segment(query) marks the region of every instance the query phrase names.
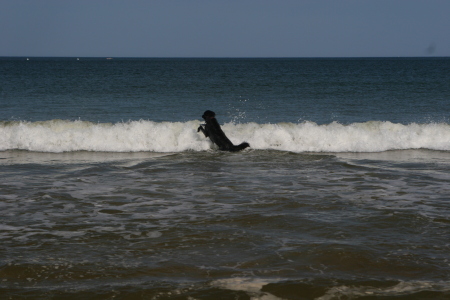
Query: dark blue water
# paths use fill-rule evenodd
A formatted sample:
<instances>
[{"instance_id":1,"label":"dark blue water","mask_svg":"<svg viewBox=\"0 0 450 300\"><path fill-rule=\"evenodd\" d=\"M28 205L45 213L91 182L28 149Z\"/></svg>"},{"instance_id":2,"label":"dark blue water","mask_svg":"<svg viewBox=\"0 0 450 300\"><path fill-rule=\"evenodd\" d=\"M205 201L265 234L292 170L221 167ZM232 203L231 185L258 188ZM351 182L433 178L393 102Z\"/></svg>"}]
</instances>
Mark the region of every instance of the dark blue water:
<instances>
[{"instance_id":1,"label":"dark blue water","mask_svg":"<svg viewBox=\"0 0 450 300\"><path fill-rule=\"evenodd\" d=\"M336 121L345 124L370 121L388 121L407 124L412 123L447 122L450 110L448 103L450 96L450 58L440 58L320 59L118 59L32 58L28 61L24 58L9 59L4 57L0 62L0 81L1 87L0 120L17 120L38 121L55 119L82 120L96 122L116 122L140 119L158 121L186 121L198 119L205 109L214 109L225 123L230 121L266 123L313 121L321 125Z\"/></svg>"}]
</instances>

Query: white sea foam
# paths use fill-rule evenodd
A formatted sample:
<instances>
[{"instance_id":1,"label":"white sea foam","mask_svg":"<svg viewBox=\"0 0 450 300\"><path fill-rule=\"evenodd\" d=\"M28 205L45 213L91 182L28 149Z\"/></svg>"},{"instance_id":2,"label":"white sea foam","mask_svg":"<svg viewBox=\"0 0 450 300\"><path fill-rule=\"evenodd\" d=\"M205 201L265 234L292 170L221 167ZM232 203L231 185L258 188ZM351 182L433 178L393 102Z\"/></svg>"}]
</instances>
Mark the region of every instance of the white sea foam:
<instances>
[{"instance_id":1,"label":"white sea foam","mask_svg":"<svg viewBox=\"0 0 450 300\"><path fill-rule=\"evenodd\" d=\"M200 121L173 122L134 121L114 124L79 121L52 120L40 122L0 122L0 150L9 150L16 149L45 152L94 151L105 152L137 152L141 151L164 152L203 151L211 149L211 142L197 131ZM321 125L311 122L295 123L261 124L254 123L240 124L229 123L222 125L223 129L233 143L249 142L253 149L268 149L298 152L377 152L402 149L415 149L450 150L450 125L446 123L412 124L406 125L388 122L371 121L369 122L344 125L334 122L329 124Z\"/></svg>"},{"instance_id":2,"label":"white sea foam","mask_svg":"<svg viewBox=\"0 0 450 300\"><path fill-rule=\"evenodd\" d=\"M246 278L236 277L234 278L221 279L211 282L211 286L227 289L240 291L244 291L250 294L252 300L277 300L281 299L269 293L261 291L263 286L272 282L268 279L254 278Z\"/></svg>"}]
</instances>

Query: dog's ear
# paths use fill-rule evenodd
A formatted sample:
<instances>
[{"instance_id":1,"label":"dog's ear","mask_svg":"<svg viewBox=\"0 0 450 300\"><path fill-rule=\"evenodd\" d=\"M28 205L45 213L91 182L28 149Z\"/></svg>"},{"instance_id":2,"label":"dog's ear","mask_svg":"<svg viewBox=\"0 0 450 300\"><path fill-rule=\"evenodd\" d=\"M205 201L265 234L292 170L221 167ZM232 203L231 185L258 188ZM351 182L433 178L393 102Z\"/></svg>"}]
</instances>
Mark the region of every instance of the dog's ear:
<instances>
[{"instance_id":1,"label":"dog's ear","mask_svg":"<svg viewBox=\"0 0 450 300\"><path fill-rule=\"evenodd\" d=\"M202 116L202 118L211 118L215 117L215 113L213 111L207 110L207 112L206 110Z\"/></svg>"}]
</instances>

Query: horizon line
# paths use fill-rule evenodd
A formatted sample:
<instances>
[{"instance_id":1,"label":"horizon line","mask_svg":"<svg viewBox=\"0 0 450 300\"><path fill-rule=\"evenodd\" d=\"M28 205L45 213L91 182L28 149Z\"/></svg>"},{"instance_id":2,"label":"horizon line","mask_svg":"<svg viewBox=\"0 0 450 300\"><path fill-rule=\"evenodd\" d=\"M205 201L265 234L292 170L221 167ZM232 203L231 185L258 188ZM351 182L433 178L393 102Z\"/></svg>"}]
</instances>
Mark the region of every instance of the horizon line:
<instances>
[{"instance_id":1,"label":"horizon line","mask_svg":"<svg viewBox=\"0 0 450 300\"><path fill-rule=\"evenodd\" d=\"M71 58L78 59L76 58L105 59L339 59L368 58L450 58L450 56L26 56L20 55L16 56L10 55L0 55L0 58Z\"/></svg>"}]
</instances>

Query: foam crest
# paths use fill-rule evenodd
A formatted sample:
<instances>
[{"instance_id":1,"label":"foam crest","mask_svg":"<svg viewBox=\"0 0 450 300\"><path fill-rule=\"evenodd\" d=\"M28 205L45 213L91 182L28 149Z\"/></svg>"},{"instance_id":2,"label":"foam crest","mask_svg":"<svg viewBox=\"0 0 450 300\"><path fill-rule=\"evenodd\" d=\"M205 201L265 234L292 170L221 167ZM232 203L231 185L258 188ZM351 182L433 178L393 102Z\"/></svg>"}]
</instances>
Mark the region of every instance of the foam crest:
<instances>
[{"instance_id":1,"label":"foam crest","mask_svg":"<svg viewBox=\"0 0 450 300\"><path fill-rule=\"evenodd\" d=\"M201 151L211 149L212 145L206 137L196 131L201 121L175 122L133 121L121 123L95 123L83 121L50 120L41 122L0 122L0 151L16 149L45 152L94 151L103 152L138 152L142 151L163 152ZM370 121L345 125L334 122L329 124L321 125L311 122L297 123L259 124L255 123L237 124L228 123L221 126L232 142L238 144L244 141L249 142L253 149L274 150L298 152L380 152L390 150L413 149L450 150L450 125L445 123L413 124L405 125L388 122Z\"/></svg>"},{"instance_id":2,"label":"foam crest","mask_svg":"<svg viewBox=\"0 0 450 300\"><path fill-rule=\"evenodd\" d=\"M232 131L233 127L237 128L238 135L237 140L247 140L254 149L271 149L298 152L378 152L390 150L417 149L450 150L450 125L443 123L403 125L389 122L370 121L363 123L355 123L348 125L343 125L336 122L324 125L318 125L312 122L306 122L298 124L289 123L269 124L258 124L232 125L224 126L225 132Z\"/></svg>"},{"instance_id":3,"label":"foam crest","mask_svg":"<svg viewBox=\"0 0 450 300\"><path fill-rule=\"evenodd\" d=\"M137 121L111 124L107 123L94 123L83 121L52 120L41 122L0 122L0 150L19 149L23 150L47 152L91 151L110 152L136 152L143 151L166 152L179 152L189 150L205 150L210 148L208 142L200 137L195 130L200 122L195 121L187 122L167 122Z\"/></svg>"}]
</instances>

